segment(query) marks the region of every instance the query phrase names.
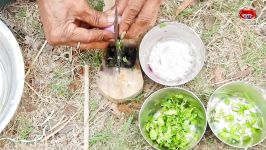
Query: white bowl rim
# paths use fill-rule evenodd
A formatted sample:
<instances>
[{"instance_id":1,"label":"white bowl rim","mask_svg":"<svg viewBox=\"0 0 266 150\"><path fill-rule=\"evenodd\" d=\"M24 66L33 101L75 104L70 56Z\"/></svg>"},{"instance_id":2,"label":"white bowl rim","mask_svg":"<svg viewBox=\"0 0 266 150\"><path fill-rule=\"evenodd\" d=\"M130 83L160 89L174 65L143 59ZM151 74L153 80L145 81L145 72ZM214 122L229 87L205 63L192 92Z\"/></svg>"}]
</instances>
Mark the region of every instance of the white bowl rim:
<instances>
[{"instance_id":1,"label":"white bowl rim","mask_svg":"<svg viewBox=\"0 0 266 150\"><path fill-rule=\"evenodd\" d=\"M140 123L140 118L141 112L142 112L144 108L143 108L146 103L147 103L147 99L148 99L159 92L165 90L169 89L173 89L182 90L189 93L194 96L197 100L198 101L199 101L204 110L205 117L206 119L205 124L205 128L203 133L196 143L189 148L191 149L197 145L202 139L205 134L208 124L207 119L207 114L206 109L203 103L198 96L191 91L181 87L164 87L166 88L162 88L154 92L147 97L142 105L140 110L139 112L138 119L139 121L138 125L141 132L142 137L146 140L145 141L155 149L157 149L153 144L148 141L144 135L145 130L144 132L142 129Z\"/></svg>"},{"instance_id":2,"label":"white bowl rim","mask_svg":"<svg viewBox=\"0 0 266 150\"><path fill-rule=\"evenodd\" d=\"M203 51L203 61L200 68L198 72L193 78L189 79L183 81L178 83L179 82L163 82L163 79L160 80L162 81L157 81L150 77L147 72L146 70L142 69L147 76L152 80L157 83L162 84L160 85L171 86L177 86L185 84L191 81L195 78L197 77L197 76L200 72L204 66L206 58L206 49L205 45L202 40L198 33L197 33L189 26L183 23L181 23L177 21L165 21L167 22L163 22L155 26L150 30L148 31L141 41L139 49L140 51L142 46L145 38L148 34L154 30L159 27L160 29L160 24L164 23L167 24L175 25L179 26L180 25L185 27L194 33L195 37L197 37L202 45L204 47L202 53ZM139 54L139 57L141 68L143 68L143 64L140 57L141 57Z\"/></svg>"},{"instance_id":3,"label":"white bowl rim","mask_svg":"<svg viewBox=\"0 0 266 150\"><path fill-rule=\"evenodd\" d=\"M0 122L0 131L1 133L10 121L14 115L20 103L23 92L24 87L25 73L24 63L22 53L20 48L16 39L12 33L6 25L0 20L0 35L1 33L0 39L1 41L1 37L8 39L10 48L11 51L12 49L12 53L17 54L12 57L14 57L13 64L14 62L14 66L18 66L16 72L17 76L17 79L11 79L17 82L17 85L15 89L16 91L14 96L12 97L15 98L10 101L14 101L10 107L7 114L5 114L5 115L2 122Z\"/></svg>"},{"instance_id":4,"label":"white bowl rim","mask_svg":"<svg viewBox=\"0 0 266 150\"><path fill-rule=\"evenodd\" d=\"M266 94L266 92L261 88L252 83L245 81L237 80L239 81L232 81L224 84L220 86L213 92L208 101L206 110L207 120L209 126L212 132L219 140L228 145L232 147L239 148L247 148L255 146L263 142L266 138L266 136L261 140L258 142L249 146L239 146L233 145L225 141L218 136L210 124L209 119L209 114L208 116L210 109L209 111L210 107L209 104L210 100L212 100L215 93L224 87L228 85L235 84L239 83L249 85L253 87L254 89L259 90L264 93Z\"/></svg>"}]
</instances>

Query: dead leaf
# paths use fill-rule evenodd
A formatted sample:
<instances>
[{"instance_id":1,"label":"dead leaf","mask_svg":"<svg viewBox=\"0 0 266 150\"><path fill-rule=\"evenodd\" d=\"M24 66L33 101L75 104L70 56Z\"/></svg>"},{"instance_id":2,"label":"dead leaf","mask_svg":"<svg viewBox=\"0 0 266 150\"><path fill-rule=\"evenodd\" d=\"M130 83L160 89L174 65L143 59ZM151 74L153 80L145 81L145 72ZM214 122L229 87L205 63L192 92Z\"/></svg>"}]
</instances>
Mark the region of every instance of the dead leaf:
<instances>
[{"instance_id":1,"label":"dead leaf","mask_svg":"<svg viewBox=\"0 0 266 150\"><path fill-rule=\"evenodd\" d=\"M84 68L82 67L80 67L74 70L75 76L75 77L80 78L84 75Z\"/></svg>"},{"instance_id":2,"label":"dead leaf","mask_svg":"<svg viewBox=\"0 0 266 150\"><path fill-rule=\"evenodd\" d=\"M127 114L131 114L133 111L128 105L124 104L119 104L117 107L119 111L124 113Z\"/></svg>"},{"instance_id":3,"label":"dead leaf","mask_svg":"<svg viewBox=\"0 0 266 150\"><path fill-rule=\"evenodd\" d=\"M72 82L68 85L68 89L72 92L75 92L79 87L80 83L76 82L78 81L74 81Z\"/></svg>"},{"instance_id":4,"label":"dead leaf","mask_svg":"<svg viewBox=\"0 0 266 150\"><path fill-rule=\"evenodd\" d=\"M27 112L32 112L36 110L36 108L33 104L29 103L28 102L25 106L26 113Z\"/></svg>"},{"instance_id":5,"label":"dead leaf","mask_svg":"<svg viewBox=\"0 0 266 150\"><path fill-rule=\"evenodd\" d=\"M64 108L64 113L66 116L70 116L76 113L78 109L77 107L76 107L72 104L66 104L66 106Z\"/></svg>"},{"instance_id":6,"label":"dead leaf","mask_svg":"<svg viewBox=\"0 0 266 150\"><path fill-rule=\"evenodd\" d=\"M142 105L142 103L136 102L132 102L131 104L133 108L137 109L141 109Z\"/></svg>"},{"instance_id":7,"label":"dead leaf","mask_svg":"<svg viewBox=\"0 0 266 150\"><path fill-rule=\"evenodd\" d=\"M218 83L224 81L223 69L219 66L217 66L214 71L214 79L215 83Z\"/></svg>"},{"instance_id":8,"label":"dead leaf","mask_svg":"<svg viewBox=\"0 0 266 150\"><path fill-rule=\"evenodd\" d=\"M33 49L37 51L41 48L42 42L41 40L36 40L31 44L33 45L31 45Z\"/></svg>"},{"instance_id":9,"label":"dead leaf","mask_svg":"<svg viewBox=\"0 0 266 150\"><path fill-rule=\"evenodd\" d=\"M207 14L209 15L204 15L203 17L204 25L206 29L210 29L212 27L216 20L216 17L212 15Z\"/></svg>"},{"instance_id":10,"label":"dead leaf","mask_svg":"<svg viewBox=\"0 0 266 150\"><path fill-rule=\"evenodd\" d=\"M72 122L72 123L67 124L63 129L58 132L60 134L65 134L69 133L69 132L74 130L76 127L75 123Z\"/></svg>"},{"instance_id":11,"label":"dead leaf","mask_svg":"<svg viewBox=\"0 0 266 150\"><path fill-rule=\"evenodd\" d=\"M28 45L32 45L32 44L34 40L33 38L29 36L25 36L25 39L23 43Z\"/></svg>"},{"instance_id":12,"label":"dead leaf","mask_svg":"<svg viewBox=\"0 0 266 150\"><path fill-rule=\"evenodd\" d=\"M26 112L32 112L36 110L36 106L35 106L33 101L32 98L28 97L24 100L26 101L23 101L23 104L21 105L23 105Z\"/></svg>"},{"instance_id":13,"label":"dead leaf","mask_svg":"<svg viewBox=\"0 0 266 150\"><path fill-rule=\"evenodd\" d=\"M111 111L116 117L121 118L122 117L122 113L118 110L118 108L117 104L113 103L111 103L107 106L111 109Z\"/></svg>"},{"instance_id":14,"label":"dead leaf","mask_svg":"<svg viewBox=\"0 0 266 150\"><path fill-rule=\"evenodd\" d=\"M246 69L237 73L235 77L238 78L244 78L251 74L253 71L253 69L249 67L249 68Z\"/></svg>"},{"instance_id":15,"label":"dead leaf","mask_svg":"<svg viewBox=\"0 0 266 150\"><path fill-rule=\"evenodd\" d=\"M261 35L261 36L266 36L266 25L259 28L256 28L255 31L259 35ZM264 38L265 39L265 38ZM266 40L265 41L266 41Z\"/></svg>"},{"instance_id":16,"label":"dead leaf","mask_svg":"<svg viewBox=\"0 0 266 150\"><path fill-rule=\"evenodd\" d=\"M5 145L9 144L8 143L8 141L3 140L1 141L0 142L0 148L3 149L4 149Z\"/></svg>"}]
</instances>

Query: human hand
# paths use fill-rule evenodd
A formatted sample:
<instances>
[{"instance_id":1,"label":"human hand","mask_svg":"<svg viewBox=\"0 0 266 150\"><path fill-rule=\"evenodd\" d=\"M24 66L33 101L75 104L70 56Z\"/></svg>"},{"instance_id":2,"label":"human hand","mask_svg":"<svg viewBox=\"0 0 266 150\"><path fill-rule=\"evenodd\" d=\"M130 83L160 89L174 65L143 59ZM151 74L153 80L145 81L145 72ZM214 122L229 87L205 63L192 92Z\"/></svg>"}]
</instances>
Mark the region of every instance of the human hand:
<instances>
[{"instance_id":1,"label":"human hand","mask_svg":"<svg viewBox=\"0 0 266 150\"><path fill-rule=\"evenodd\" d=\"M121 35L125 30L126 34L126 38L132 39L136 39L141 35L152 27L156 22L160 6L162 0L119 0L117 6L118 4L118 10L119 14L122 14L122 19L119 27L120 33Z\"/></svg>"},{"instance_id":2,"label":"human hand","mask_svg":"<svg viewBox=\"0 0 266 150\"><path fill-rule=\"evenodd\" d=\"M114 20L114 14L105 14L94 10L90 8L86 0L39 0L38 3L40 11L41 20L43 24L44 28L44 32L47 40L50 44L55 45L67 45L77 47L79 41L80 43L80 48L84 49L91 48L104 48L108 46L109 40L114 38L114 34L112 32L99 29L94 29L95 27L100 28L104 28L109 26L113 24Z\"/></svg>"}]
</instances>

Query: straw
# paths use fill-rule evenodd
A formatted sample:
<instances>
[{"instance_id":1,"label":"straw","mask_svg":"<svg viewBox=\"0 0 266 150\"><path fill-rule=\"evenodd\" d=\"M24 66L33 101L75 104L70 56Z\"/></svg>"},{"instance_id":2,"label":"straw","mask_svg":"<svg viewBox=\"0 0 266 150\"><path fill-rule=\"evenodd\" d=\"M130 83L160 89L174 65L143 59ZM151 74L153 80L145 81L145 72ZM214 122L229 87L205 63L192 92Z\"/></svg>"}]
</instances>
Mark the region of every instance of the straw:
<instances>
[{"instance_id":1,"label":"straw","mask_svg":"<svg viewBox=\"0 0 266 150\"><path fill-rule=\"evenodd\" d=\"M84 85L85 85L84 92L85 101L84 102L84 150L88 150L89 148L89 125L88 121L89 117L89 83L90 85L89 80L89 66L87 65L85 65L85 72L84 79L85 77L84 82L85 82Z\"/></svg>"}]
</instances>

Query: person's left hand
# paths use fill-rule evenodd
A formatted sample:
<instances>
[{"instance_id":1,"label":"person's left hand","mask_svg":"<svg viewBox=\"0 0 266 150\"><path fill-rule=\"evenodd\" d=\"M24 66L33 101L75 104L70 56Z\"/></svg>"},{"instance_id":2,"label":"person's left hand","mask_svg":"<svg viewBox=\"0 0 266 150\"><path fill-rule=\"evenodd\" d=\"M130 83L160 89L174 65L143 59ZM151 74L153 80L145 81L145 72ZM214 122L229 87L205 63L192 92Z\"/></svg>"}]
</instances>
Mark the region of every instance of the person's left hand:
<instances>
[{"instance_id":1,"label":"person's left hand","mask_svg":"<svg viewBox=\"0 0 266 150\"><path fill-rule=\"evenodd\" d=\"M114 14L101 13L90 8L86 0L38 0L39 7L40 11L41 20L43 24L45 36L48 42L53 45L67 45L77 47L84 49L91 48L106 48L108 45L110 40L114 38L114 34L112 32L101 29L107 27L113 24L114 20Z\"/></svg>"},{"instance_id":2,"label":"person's left hand","mask_svg":"<svg viewBox=\"0 0 266 150\"><path fill-rule=\"evenodd\" d=\"M132 39L138 39L140 35L141 35L151 28L156 22L160 6L162 0L119 0L118 3L118 13L122 15L122 19L119 27L120 33L121 35L123 31L127 33L126 34L125 38Z\"/></svg>"}]
</instances>

